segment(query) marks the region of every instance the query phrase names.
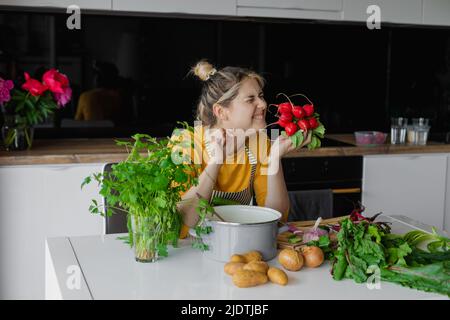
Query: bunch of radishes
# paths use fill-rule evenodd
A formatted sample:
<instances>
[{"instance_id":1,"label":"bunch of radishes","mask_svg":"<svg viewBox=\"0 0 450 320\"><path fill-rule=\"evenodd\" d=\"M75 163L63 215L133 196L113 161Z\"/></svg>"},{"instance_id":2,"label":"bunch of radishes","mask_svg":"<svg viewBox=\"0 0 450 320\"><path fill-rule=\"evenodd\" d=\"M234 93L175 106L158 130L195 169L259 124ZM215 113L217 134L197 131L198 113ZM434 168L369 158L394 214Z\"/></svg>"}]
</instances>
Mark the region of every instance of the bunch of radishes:
<instances>
[{"instance_id":1,"label":"bunch of radishes","mask_svg":"<svg viewBox=\"0 0 450 320\"><path fill-rule=\"evenodd\" d=\"M296 148L302 144L304 137L303 133L312 130L311 142L308 145L308 149L314 149L320 147L321 143L320 139L324 138L325 128L319 120L319 114L314 112L314 105L306 96L299 94L289 96L283 95L287 98L288 102L283 102L277 105L272 103L272 106L277 106L277 115L278 119L277 124L284 128L282 135L289 136ZM290 98L299 95L304 96L308 101L309 103L302 106L296 105L293 104Z\"/></svg>"}]
</instances>

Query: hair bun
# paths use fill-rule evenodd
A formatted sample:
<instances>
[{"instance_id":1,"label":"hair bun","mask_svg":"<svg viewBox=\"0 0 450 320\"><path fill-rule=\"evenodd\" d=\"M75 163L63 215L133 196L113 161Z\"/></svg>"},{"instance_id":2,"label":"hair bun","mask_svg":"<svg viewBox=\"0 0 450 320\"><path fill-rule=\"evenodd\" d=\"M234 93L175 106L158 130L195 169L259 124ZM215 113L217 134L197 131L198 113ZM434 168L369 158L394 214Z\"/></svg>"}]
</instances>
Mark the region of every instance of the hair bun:
<instances>
[{"instance_id":1,"label":"hair bun","mask_svg":"<svg viewBox=\"0 0 450 320\"><path fill-rule=\"evenodd\" d=\"M203 81L207 81L210 77L211 76L217 72L217 70L213 67L214 66L205 60L201 60L203 61L198 62L195 67L192 68L192 72L199 78Z\"/></svg>"}]
</instances>

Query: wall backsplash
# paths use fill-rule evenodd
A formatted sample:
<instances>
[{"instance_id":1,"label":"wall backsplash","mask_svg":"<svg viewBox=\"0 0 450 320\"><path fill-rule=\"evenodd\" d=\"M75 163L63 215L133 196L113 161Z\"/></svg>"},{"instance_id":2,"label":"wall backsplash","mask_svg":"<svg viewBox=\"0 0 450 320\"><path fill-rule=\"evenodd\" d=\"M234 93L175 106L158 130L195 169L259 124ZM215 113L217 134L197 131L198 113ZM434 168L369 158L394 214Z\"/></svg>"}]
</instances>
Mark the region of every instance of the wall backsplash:
<instances>
[{"instance_id":1,"label":"wall backsplash","mask_svg":"<svg viewBox=\"0 0 450 320\"><path fill-rule=\"evenodd\" d=\"M191 66L201 58L206 58L219 67L234 65L253 68L267 79L265 95L268 102L275 102L276 93L304 93L315 103L330 133L352 132L356 130L377 130L388 131L390 115L402 115L408 117L424 116L431 118L432 132L436 133L450 131L450 29L422 28L407 26L382 26L382 30L368 30L364 24L339 24L293 21L222 21L166 18L87 15L83 17L81 30L68 30L65 26L66 15L0 12L0 77L9 78L24 71L39 72L39 68L55 66L71 79L74 95L72 103L49 124L49 128L38 128L35 133L37 137L127 136L137 131L144 131L156 135L169 135L176 121L185 120L192 122L196 103L200 90L200 82L187 74ZM114 87L120 87L122 113L113 119L114 126L110 128L82 128L75 123L68 125L76 116L79 96L84 92L94 89L97 85L94 66L105 69L108 80L114 78ZM55 38L51 39L53 25ZM116 69L119 77L113 76Z\"/></svg>"}]
</instances>

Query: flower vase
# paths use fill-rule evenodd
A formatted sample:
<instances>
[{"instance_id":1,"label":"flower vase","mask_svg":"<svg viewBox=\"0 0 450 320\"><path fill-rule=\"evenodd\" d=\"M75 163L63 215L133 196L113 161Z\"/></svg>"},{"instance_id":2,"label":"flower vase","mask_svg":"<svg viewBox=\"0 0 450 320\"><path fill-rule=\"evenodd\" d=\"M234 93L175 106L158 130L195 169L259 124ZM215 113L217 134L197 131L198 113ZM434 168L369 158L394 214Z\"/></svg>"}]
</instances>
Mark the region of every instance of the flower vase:
<instances>
[{"instance_id":1,"label":"flower vase","mask_svg":"<svg viewBox=\"0 0 450 320\"><path fill-rule=\"evenodd\" d=\"M24 125L19 125L7 118L6 118L4 123L2 127L2 137L5 148L9 151L14 151L30 149L32 145L34 134L34 128Z\"/></svg>"},{"instance_id":2,"label":"flower vase","mask_svg":"<svg viewBox=\"0 0 450 320\"><path fill-rule=\"evenodd\" d=\"M135 260L138 262L142 262L146 263L150 262L154 262L158 260L158 245L161 237L157 230L158 229L154 222L152 218L136 215L132 215L131 218L133 240L133 244L135 255Z\"/></svg>"}]
</instances>

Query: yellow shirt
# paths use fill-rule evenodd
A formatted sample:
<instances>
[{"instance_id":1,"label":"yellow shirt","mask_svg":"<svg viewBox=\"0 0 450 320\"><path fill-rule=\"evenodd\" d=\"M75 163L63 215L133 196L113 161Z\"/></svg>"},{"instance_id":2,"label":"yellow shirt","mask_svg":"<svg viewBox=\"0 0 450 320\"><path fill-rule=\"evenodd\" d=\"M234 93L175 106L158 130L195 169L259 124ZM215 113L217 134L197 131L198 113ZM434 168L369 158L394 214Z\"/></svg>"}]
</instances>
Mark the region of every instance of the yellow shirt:
<instances>
[{"instance_id":1,"label":"yellow shirt","mask_svg":"<svg viewBox=\"0 0 450 320\"><path fill-rule=\"evenodd\" d=\"M224 162L220 167L214 190L225 192L239 192L250 187L251 177L251 165L247 153L242 149L235 157L235 162L229 163ZM270 141L265 133L264 135L258 135L256 139L265 140L267 148L263 148L259 151L257 140L253 140L254 143L250 142L248 145L249 151L257 158L256 170L253 185L253 190L256 200L256 205L264 207L268 190L268 176L264 173L268 166L268 153L270 150ZM183 146L182 151L184 155L190 155L191 160L200 165L199 175L205 168L210 158L206 146L206 141L203 128L196 127L195 134L186 130L183 134L183 141L190 141L194 143L193 147L187 147ZM183 225L180 236L181 238L185 238L188 234L189 226ZM283 214L282 220L286 222L288 211Z\"/></svg>"},{"instance_id":2,"label":"yellow shirt","mask_svg":"<svg viewBox=\"0 0 450 320\"><path fill-rule=\"evenodd\" d=\"M75 120L111 120L115 121L120 119L120 115L121 99L118 91L111 89L104 89L98 88L82 93L79 97Z\"/></svg>"}]
</instances>

